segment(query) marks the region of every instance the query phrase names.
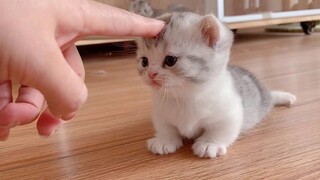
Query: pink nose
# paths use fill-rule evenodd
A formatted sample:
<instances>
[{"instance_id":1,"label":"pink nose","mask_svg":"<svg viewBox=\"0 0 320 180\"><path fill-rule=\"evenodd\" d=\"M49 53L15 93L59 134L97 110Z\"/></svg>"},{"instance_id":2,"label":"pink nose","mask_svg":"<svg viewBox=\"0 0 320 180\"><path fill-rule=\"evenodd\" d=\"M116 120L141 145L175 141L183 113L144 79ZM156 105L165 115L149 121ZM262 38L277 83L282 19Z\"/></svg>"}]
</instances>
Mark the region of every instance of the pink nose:
<instances>
[{"instance_id":1,"label":"pink nose","mask_svg":"<svg viewBox=\"0 0 320 180\"><path fill-rule=\"evenodd\" d=\"M155 75L156 77L158 73L156 72L148 72L148 76L152 79L154 79Z\"/></svg>"}]
</instances>

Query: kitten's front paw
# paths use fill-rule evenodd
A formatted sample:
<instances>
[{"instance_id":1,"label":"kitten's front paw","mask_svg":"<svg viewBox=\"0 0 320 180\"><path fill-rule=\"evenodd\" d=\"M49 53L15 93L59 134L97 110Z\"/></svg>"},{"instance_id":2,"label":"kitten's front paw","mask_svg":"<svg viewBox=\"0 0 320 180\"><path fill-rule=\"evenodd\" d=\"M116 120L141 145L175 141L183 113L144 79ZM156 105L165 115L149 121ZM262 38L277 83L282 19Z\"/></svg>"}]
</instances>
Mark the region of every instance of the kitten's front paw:
<instances>
[{"instance_id":1,"label":"kitten's front paw","mask_svg":"<svg viewBox=\"0 0 320 180\"><path fill-rule=\"evenodd\" d=\"M228 152L227 151L226 147L222 145L218 145L213 143L200 141L196 141L193 145L192 147L194 154L200 157L201 158L215 158L215 157L224 155Z\"/></svg>"},{"instance_id":2,"label":"kitten's front paw","mask_svg":"<svg viewBox=\"0 0 320 180\"><path fill-rule=\"evenodd\" d=\"M182 146L182 141L180 140L170 140L162 138L154 137L156 138L149 139L147 142L147 146L149 150L155 154L163 155L166 154L173 153L179 148Z\"/></svg>"}]
</instances>

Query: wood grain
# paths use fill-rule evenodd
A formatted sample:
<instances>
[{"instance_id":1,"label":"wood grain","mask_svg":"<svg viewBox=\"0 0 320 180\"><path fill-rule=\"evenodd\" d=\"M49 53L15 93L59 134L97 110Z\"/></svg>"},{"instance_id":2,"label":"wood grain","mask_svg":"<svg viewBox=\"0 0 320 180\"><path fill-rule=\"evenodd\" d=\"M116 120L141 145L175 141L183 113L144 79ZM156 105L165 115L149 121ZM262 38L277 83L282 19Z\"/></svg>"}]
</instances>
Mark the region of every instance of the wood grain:
<instances>
[{"instance_id":1,"label":"wood grain","mask_svg":"<svg viewBox=\"0 0 320 180\"><path fill-rule=\"evenodd\" d=\"M142 83L135 69L135 62L134 55L112 56L107 56L103 54L89 55L84 56L86 72L86 83L90 92L87 104L80 111L75 119L67 123L53 136L47 139L38 137L33 124L13 129L9 140L0 144L0 179L142 179L315 179L320 179L320 173L320 58L319 54L320 40L320 33L309 36L301 34L239 33L232 54L232 63L242 66L252 71L270 88L289 91L297 95L298 99L297 104L290 108L280 107L273 110L261 124L244 135L230 147L227 155L216 159L199 159L192 154L190 143L186 145L176 153L168 156L155 156L147 151L145 141L154 135L150 119L151 99L150 89Z\"/></svg>"}]
</instances>

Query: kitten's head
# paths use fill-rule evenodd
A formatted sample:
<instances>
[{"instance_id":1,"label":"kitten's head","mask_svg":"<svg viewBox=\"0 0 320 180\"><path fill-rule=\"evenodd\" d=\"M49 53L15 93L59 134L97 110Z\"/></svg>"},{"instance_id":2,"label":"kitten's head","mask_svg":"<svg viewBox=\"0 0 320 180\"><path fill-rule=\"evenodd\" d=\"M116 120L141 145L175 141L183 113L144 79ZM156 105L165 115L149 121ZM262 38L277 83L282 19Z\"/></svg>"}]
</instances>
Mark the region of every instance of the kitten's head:
<instances>
[{"instance_id":1,"label":"kitten's head","mask_svg":"<svg viewBox=\"0 0 320 180\"><path fill-rule=\"evenodd\" d=\"M191 13L174 13L161 16L159 19L166 22L166 26L158 36L154 38L142 38L137 40L138 44L137 59L138 57L138 71L144 81L149 85L156 89L165 88L170 91L170 89L191 87L194 85L205 84L225 69L229 59L230 50L233 40L233 33L216 19L213 15L202 16Z\"/></svg>"}]
</instances>

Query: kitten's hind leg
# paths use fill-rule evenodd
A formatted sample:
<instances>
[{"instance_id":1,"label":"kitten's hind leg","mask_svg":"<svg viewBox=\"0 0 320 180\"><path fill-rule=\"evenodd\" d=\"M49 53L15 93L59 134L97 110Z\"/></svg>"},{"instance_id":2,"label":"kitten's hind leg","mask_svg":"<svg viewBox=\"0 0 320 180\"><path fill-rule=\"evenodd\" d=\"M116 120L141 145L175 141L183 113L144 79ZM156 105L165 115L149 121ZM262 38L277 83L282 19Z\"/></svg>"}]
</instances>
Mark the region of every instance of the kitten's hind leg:
<instances>
[{"instance_id":1,"label":"kitten's hind leg","mask_svg":"<svg viewBox=\"0 0 320 180\"><path fill-rule=\"evenodd\" d=\"M291 106L296 100L296 96L288 92L280 91L271 91L272 98L273 104L273 105L278 106L284 105L287 106Z\"/></svg>"}]
</instances>

